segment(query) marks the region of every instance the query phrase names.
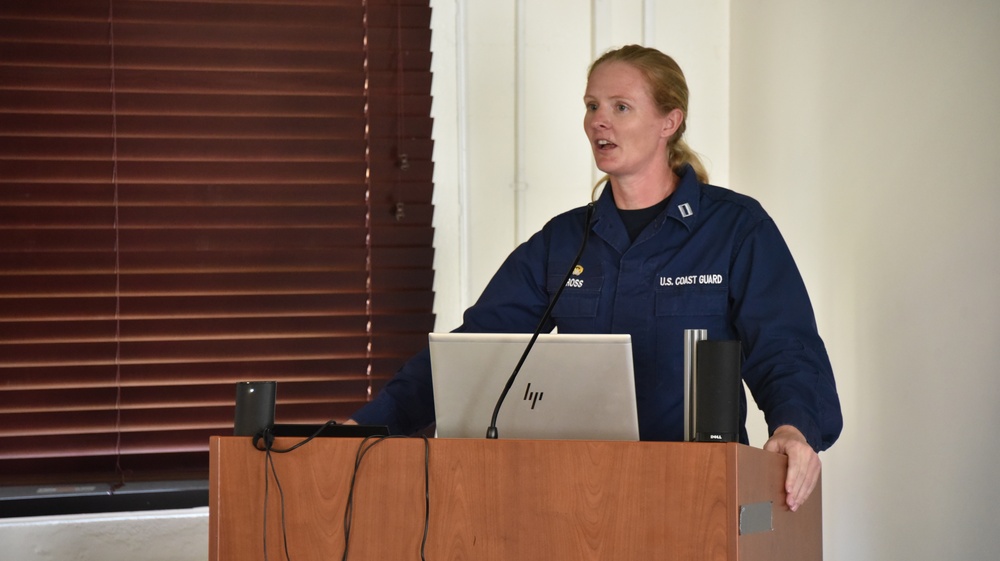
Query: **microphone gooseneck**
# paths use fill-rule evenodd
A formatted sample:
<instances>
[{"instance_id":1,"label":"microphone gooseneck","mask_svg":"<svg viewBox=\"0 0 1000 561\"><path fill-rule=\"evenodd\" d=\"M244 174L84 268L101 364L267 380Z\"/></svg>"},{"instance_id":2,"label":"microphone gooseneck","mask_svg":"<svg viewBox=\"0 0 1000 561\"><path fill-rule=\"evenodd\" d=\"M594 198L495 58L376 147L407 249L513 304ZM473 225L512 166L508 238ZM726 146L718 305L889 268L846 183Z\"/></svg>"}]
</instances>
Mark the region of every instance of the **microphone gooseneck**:
<instances>
[{"instance_id":1,"label":"microphone gooseneck","mask_svg":"<svg viewBox=\"0 0 1000 561\"><path fill-rule=\"evenodd\" d=\"M567 271L555 294L549 303L512 373L506 383L495 406L492 416L490 425L487 430L486 439L497 439L499 435L496 425L500 408L514 382L516 377L546 322L550 319L553 308L563 291L569 279L582 256L588 240L591 228L591 221L595 208L595 202L588 203L583 240L574 260Z\"/></svg>"}]
</instances>

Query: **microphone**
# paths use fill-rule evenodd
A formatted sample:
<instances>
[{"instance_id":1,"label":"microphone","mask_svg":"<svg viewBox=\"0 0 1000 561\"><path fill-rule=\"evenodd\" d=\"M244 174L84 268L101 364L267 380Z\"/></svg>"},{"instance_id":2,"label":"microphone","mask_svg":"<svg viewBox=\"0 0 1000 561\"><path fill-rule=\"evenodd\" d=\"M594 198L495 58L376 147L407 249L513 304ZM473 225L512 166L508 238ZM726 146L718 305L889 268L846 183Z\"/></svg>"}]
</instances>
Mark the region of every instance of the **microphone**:
<instances>
[{"instance_id":1,"label":"microphone","mask_svg":"<svg viewBox=\"0 0 1000 561\"><path fill-rule=\"evenodd\" d=\"M543 314L534 332L501 393L493 412L490 425L486 435L487 439L498 439L497 420L500 408L514 382L516 377L546 322L550 319L553 308L563 291L570 277L578 263L587 244L591 228L591 221L595 208L595 202L588 203L583 240L574 260L567 271L560 285Z\"/></svg>"}]
</instances>

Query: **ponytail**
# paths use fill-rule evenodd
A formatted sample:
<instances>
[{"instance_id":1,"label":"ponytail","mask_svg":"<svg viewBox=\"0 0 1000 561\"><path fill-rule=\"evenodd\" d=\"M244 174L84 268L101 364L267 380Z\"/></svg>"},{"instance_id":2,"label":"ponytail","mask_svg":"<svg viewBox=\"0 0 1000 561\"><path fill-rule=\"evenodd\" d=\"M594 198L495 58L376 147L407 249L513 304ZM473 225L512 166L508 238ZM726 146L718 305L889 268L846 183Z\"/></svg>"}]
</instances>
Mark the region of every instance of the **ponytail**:
<instances>
[{"instance_id":1,"label":"ponytail","mask_svg":"<svg viewBox=\"0 0 1000 561\"><path fill-rule=\"evenodd\" d=\"M676 137L676 140L668 147L669 157L669 163L672 170L679 175L683 170L686 165L690 164L700 183L708 183L708 174L706 169L698 155L692 150L682 138Z\"/></svg>"}]
</instances>

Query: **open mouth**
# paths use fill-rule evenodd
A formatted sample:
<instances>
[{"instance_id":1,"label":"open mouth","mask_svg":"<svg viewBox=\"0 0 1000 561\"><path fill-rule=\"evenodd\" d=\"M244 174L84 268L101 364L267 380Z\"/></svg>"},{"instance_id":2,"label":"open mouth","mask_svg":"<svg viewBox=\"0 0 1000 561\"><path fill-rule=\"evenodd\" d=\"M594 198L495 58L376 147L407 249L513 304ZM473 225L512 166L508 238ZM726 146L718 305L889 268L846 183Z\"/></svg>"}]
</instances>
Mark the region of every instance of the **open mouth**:
<instances>
[{"instance_id":1,"label":"open mouth","mask_svg":"<svg viewBox=\"0 0 1000 561\"><path fill-rule=\"evenodd\" d=\"M595 142L597 146L598 150L609 150L615 148L617 145L608 140L600 139Z\"/></svg>"}]
</instances>

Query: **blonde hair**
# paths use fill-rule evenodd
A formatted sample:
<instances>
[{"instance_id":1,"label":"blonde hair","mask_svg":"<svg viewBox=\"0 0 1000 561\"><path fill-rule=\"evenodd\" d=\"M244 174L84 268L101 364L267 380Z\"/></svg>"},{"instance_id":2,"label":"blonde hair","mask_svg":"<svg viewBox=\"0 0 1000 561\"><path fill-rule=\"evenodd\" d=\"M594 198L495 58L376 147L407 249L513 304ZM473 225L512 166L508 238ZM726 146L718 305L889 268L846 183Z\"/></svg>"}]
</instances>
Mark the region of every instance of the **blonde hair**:
<instances>
[{"instance_id":1,"label":"blonde hair","mask_svg":"<svg viewBox=\"0 0 1000 561\"><path fill-rule=\"evenodd\" d=\"M698 155L690 148L682 137L685 130L688 111L688 89L684 75L678 64L669 56L656 49L634 45L628 45L607 52L592 63L587 74L588 81L596 67L604 63L611 62L622 62L630 65L640 71L648 86L652 97L662 114L666 114L675 109L679 109L683 114L682 122L676 132L668 141L667 145L669 164L672 170L679 173L685 165L691 165L700 182L708 183L708 174Z\"/></svg>"}]
</instances>

